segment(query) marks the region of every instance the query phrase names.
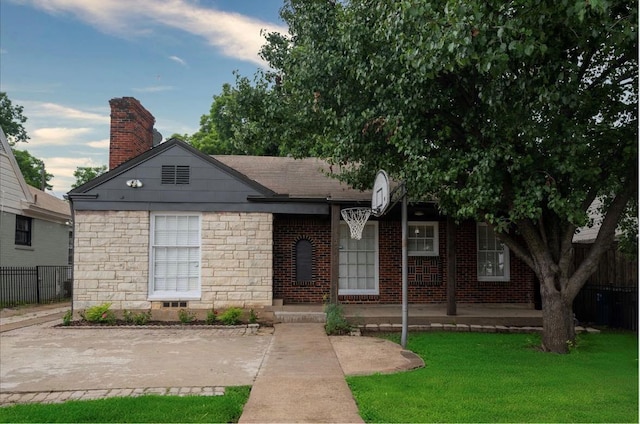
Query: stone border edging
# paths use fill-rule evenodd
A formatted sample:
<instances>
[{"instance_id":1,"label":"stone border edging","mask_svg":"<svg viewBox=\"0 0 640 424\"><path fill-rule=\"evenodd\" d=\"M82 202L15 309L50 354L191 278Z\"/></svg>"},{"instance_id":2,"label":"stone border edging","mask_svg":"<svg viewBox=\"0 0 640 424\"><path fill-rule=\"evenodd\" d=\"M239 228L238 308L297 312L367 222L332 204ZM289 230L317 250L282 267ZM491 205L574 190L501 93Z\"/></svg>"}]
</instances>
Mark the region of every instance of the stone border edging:
<instances>
[{"instance_id":1,"label":"stone border edging","mask_svg":"<svg viewBox=\"0 0 640 424\"><path fill-rule=\"evenodd\" d=\"M119 330L140 329L176 329L183 330L192 329L198 329L215 330L223 332L230 332L239 334L250 335L258 334L259 324L253 324L229 326L219 325L208 325L204 324L200 325L176 325L178 324L170 325L87 325L75 326L71 325L67 326L60 324L52 327L58 329L76 329L80 330L87 329L115 329Z\"/></svg>"},{"instance_id":2,"label":"stone border edging","mask_svg":"<svg viewBox=\"0 0 640 424\"><path fill-rule=\"evenodd\" d=\"M225 387L219 386L208 386L204 387L158 387L136 388L91 389L83 390L50 391L40 392L13 392L9 391L0 393L0 407L5 407L18 404L35 403L43 403L47 404L60 403L67 401L78 400L92 400L116 397L135 397L149 395L172 396L221 396L225 394Z\"/></svg>"},{"instance_id":3,"label":"stone border edging","mask_svg":"<svg viewBox=\"0 0 640 424\"><path fill-rule=\"evenodd\" d=\"M464 332L508 333L542 333L543 327L533 327L525 326L519 327L513 326L491 325L457 324L449 324L433 323L424 325L408 325L408 331L413 332L445 331ZM358 332L397 332L402 331L402 324L367 324L358 326ZM600 330L589 327L575 326L576 333L589 333L593 334L600 333Z\"/></svg>"}]
</instances>

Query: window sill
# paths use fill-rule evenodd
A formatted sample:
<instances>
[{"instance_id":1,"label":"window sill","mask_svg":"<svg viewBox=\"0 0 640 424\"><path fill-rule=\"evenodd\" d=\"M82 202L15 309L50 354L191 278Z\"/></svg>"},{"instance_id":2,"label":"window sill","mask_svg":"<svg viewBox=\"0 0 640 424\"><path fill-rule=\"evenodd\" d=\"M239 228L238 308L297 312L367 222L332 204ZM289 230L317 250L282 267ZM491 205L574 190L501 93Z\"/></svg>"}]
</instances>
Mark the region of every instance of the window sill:
<instances>
[{"instance_id":1,"label":"window sill","mask_svg":"<svg viewBox=\"0 0 640 424\"><path fill-rule=\"evenodd\" d=\"M480 282L489 283L503 283L510 282L510 278L509 277L505 278L489 277L478 277L478 281Z\"/></svg>"},{"instance_id":2,"label":"window sill","mask_svg":"<svg viewBox=\"0 0 640 424\"><path fill-rule=\"evenodd\" d=\"M17 250L34 251L35 251L35 248L33 246L21 245L14 245L15 249Z\"/></svg>"},{"instance_id":3,"label":"window sill","mask_svg":"<svg viewBox=\"0 0 640 424\"><path fill-rule=\"evenodd\" d=\"M201 293L171 292L165 292L161 293L155 293L148 296L147 301L172 301L195 300L201 300Z\"/></svg>"},{"instance_id":4,"label":"window sill","mask_svg":"<svg viewBox=\"0 0 640 424\"><path fill-rule=\"evenodd\" d=\"M348 290L339 290L338 295L341 296L376 296L380 295L378 290L372 291L366 291L358 290L360 291Z\"/></svg>"}]
</instances>

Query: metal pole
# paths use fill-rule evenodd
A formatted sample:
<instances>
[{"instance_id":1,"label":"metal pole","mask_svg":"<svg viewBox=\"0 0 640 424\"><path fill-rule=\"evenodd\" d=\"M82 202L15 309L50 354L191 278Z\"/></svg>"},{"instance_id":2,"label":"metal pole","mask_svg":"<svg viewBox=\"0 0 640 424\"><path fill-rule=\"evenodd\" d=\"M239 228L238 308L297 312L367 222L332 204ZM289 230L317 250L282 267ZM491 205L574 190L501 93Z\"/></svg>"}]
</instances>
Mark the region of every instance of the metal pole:
<instances>
[{"instance_id":1,"label":"metal pole","mask_svg":"<svg viewBox=\"0 0 640 424\"><path fill-rule=\"evenodd\" d=\"M402 325L401 346L405 349L407 341L408 319L408 250L407 241L408 223L407 214L407 197L405 192L402 199Z\"/></svg>"}]
</instances>

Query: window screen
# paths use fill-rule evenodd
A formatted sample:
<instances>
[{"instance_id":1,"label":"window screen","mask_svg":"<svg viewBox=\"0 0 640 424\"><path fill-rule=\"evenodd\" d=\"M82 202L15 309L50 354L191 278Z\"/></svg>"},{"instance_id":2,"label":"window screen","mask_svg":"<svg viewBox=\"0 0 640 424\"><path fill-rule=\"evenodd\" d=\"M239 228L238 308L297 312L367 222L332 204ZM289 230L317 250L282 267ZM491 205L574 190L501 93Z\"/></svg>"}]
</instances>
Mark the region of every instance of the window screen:
<instances>
[{"instance_id":1,"label":"window screen","mask_svg":"<svg viewBox=\"0 0 640 424\"><path fill-rule=\"evenodd\" d=\"M481 281L508 281L510 277L509 262L509 250L496 236L492 228L484 224L478 224L477 229L477 257L478 279Z\"/></svg>"},{"instance_id":2,"label":"window screen","mask_svg":"<svg viewBox=\"0 0 640 424\"><path fill-rule=\"evenodd\" d=\"M31 246L32 238L32 218L16 215L15 238L15 245Z\"/></svg>"},{"instance_id":3,"label":"window screen","mask_svg":"<svg viewBox=\"0 0 640 424\"><path fill-rule=\"evenodd\" d=\"M296 282L309 282L313 280L313 247L310 241L305 239L301 239L296 243L295 250Z\"/></svg>"}]
</instances>

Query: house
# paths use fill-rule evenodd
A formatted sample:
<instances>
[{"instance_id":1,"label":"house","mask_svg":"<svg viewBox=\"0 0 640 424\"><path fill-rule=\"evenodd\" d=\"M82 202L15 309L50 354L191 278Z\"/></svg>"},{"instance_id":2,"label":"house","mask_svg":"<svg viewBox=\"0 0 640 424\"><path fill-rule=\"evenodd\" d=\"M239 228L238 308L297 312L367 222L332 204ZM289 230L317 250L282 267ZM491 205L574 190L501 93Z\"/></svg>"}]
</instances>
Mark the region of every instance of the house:
<instances>
[{"instance_id":1,"label":"house","mask_svg":"<svg viewBox=\"0 0 640 424\"><path fill-rule=\"evenodd\" d=\"M41 303L70 297L71 281L70 255L72 230L70 204L65 201L26 184L4 133L0 127L0 305L8 306L23 303Z\"/></svg>"},{"instance_id":2,"label":"house","mask_svg":"<svg viewBox=\"0 0 640 424\"><path fill-rule=\"evenodd\" d=\"M65 201L26 184L3 131L0 128L0 267L30 267L48 265L70 265L69 253L71 229L70 223L71 217L69 203Z\"/></svg>"},{"instance_id":3,"label":"house","mask_svg":"<svg viewBox=\"0 0 640 424\"><path fill-rule=\"evenodd\" d=\"M154 146L153 135L154 118L134 97L111 99L110 171L67 193L74 209L74 308L81 309L109 301L115 309L152 309L158 311L185 308L203 310L233 306L256 309L281 302L285 304L319 304L329 299L344 303L401 304L401 220L398 206L379 218L369 218L361 240L353 240L340 214L341 208L370 205L371 193L354 190L329 175L333 168L317 158L297 159L284 157L208 156L176 138ZM534 308L535 275L500 242L486 226L467 221L451 228L433 203L412 204L409 209L408 265L409 303L441 303L446 302L508 304ZM455 269L455 290L447 290L447 282L453 280L447 269ZM447 244L448 233L455 243L455 254Z\"/></svg>"}]
</instances>

